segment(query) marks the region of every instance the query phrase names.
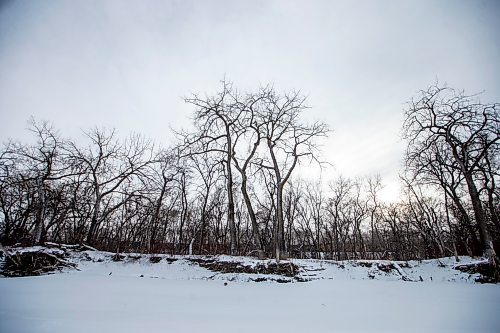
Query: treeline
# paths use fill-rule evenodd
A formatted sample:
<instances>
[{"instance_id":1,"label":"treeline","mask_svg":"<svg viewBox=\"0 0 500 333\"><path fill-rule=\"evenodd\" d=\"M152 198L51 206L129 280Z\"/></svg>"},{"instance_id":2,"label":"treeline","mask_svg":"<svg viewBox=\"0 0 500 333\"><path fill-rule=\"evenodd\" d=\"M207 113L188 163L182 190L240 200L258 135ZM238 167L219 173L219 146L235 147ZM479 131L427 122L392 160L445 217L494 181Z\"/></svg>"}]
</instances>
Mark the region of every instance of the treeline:
<instances>
[{"instance_id":1,"label":"treeline","mask_svg":"<svg viewBox=\"0 0 500 333\"><path fill-rule=\"evenodd\" d=\"M342 259L370 258L418 259L467 254L494 257L500 243L498 172L499 104L481 104L478 100L447 88L432 87L424 91L408 105L403 133L408 142L402 179L404 190L398 203L384 203L380 198L382 180L377 176L355 179L340 177L328 183L300 179L299 164L324 166L319 149L319 140L329 134L329 127L322 122L305 123L306 98L297 92L279 94L272 87L241 93L228 82L223 82L221 90L216 95L201 97L195 95L185 100L194 107L193 129L176 133L177 141L172 147L158 147L140 135L131 135L123 140L113 130L93 129L85 132L85 140L76 141L61 136L49 123L32 121L30 127L34 139L32 144L11 141L4 144L0 153L0 242L5 245L20 244L38 244L48 241L68 243L85 243L108 251L163 252L175 254L212 254L225 253L283 258L288 256Z\"/></svg>"}]
</instances>

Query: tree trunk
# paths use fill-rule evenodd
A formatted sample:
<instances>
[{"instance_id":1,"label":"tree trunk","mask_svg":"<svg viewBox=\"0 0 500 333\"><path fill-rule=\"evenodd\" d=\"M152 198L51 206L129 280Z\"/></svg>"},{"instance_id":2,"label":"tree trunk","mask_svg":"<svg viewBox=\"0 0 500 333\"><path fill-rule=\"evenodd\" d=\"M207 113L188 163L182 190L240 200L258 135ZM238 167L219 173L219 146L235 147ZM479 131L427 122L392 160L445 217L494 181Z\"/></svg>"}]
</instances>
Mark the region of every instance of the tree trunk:
<instances>
[{"instance_id":1,"label":"tree trunk","mask_svg":"<svg viewBox=\"0 0 500 333\"><path fill-rule=\"evenodd\" d=\"M199 254L203 254L203 248L205 233L205 227L206 223L207 213L206 214L208 199L209 193L209 189L208 187L205 195L204 195L202 208L201 215L200 231L199 250Z\"/></svg>"},{"instance_id":2,"label":"tree trunk","mask_svg":"<svg viewBox=\"0 0 500 333\"><path fill-rule=\"evenodd\" d=\"M149 241L148 243L149 253L153 253L155 240L156 236L156 229L157 229L156 225L158 221L161 208L163 199L166 191L166 180L164 179L161 190L160 195L157 200L155 205L155 209L150 221L150 228L151 228Z\"/></svg>"},{"instance_id":3,"label":"tree trunk","mask_svg":"<svg viewBox=\"0 0 500 333\"><path fill-rule=\"evenodd\" d=\"M94 210L92 216L91 224L88 232L86 240L87 244L92 245L93 246L95 233L98 225L98 213L100 205L100 198L96 198L96 201L94 205Z\"/></svg>"},{"instance_id":4,"label":"tree trunk","mask_svg":"<svg viewBox=\"0 0 500 333\"><path fill-rule=\"evenodd\" d=\"M283 185L278 183L277 189L276 218L277 216L276 227L276 238L275 243L276 259L278 263L280 259L286 259L287 255L284 248L284 230L283 207Z\"/></svg>"},{"instance_id":5,"label":"tree trunk","mask_svg":"<svg viewBox=\"0 0 500 333\"><path fill-rule=\"evenodd\" d=\"M255 248L258 254L259 259L264 259L264 253L258 226L254 210L249 197L247 189L247 176L242 174L242 180L241 189L243 196L252 225L254 242L255 244Z\"/></svg>"},{"instance_id":6,"label":"tree trunk","mask_svg":"<svg viewBox=\"0 0 500 333\"><path fill-rule=\"evenodd\" d=\"M44 182L39 180L37 184L40 202L40 206L37 213L37 219L34 234L34 243L38 245L39 244L41 243L43 230L44 228L45 213L46 209L46 196Z\"/></svg>"},{"instance_id":7,"label":"tree trunk","mask_svg":"<svg viewBox=\"0 0 500 333\"><path fill-rule=\"evenodd\" d=\"M230 132L229 125L226 125L227 147L227 158L226 162L227 176L227 183L228 205L228 209L227 218L230 231L230 241L231 245L230 249L231 255L235 255L237 251L237 243L235 221L234 204L233 187L233 183L231 161L231 152L232 144Z\"/></svg>"},{"instance_id":8,"label":"tree trunk","mask_svg":"<svg viewBox=\"0 0 500 333\"><path fill-rule=\"evenodd\" d=\"M475 231L472 225L471 220L466 210L460 201L460 200L455 190L452 190L450 194L452 200L458 210L459 210L460 214L465 222L466 228L472 239L472 247L471 251L473 254L477 254L479 255L480 248L482 247L477 237L476 230Z\"/></svg>"},{"instance_id":9,"label":"tree trunk","mask_svg":"<svg viewBox=\"0 0 500 333\"><path fill-rule=\"evenodd\" d=\"M474 212L475 218L479 228L480 232L481 240L483 244L483 255L489 260L491 264L496 264L496 253L493 246L493 242L490 234L487 228L486 218L479 195L477 188L472 178L472 175L467 173L465 176L466 181Z\"/></svg>"},{"instance_id":10,"label":"tree trunk","mask_svg":"<svg viewBox=\"0 0 500 333\"><path fill-rule=\"evenodd\" d=\"M500 222L497 213L496 209L497 209L494 202L494 190L489 188L487 189L488 193L488 205L490 212L491 219L494 224L497 228L500 228Z\"/></svg>"}]
</instances>

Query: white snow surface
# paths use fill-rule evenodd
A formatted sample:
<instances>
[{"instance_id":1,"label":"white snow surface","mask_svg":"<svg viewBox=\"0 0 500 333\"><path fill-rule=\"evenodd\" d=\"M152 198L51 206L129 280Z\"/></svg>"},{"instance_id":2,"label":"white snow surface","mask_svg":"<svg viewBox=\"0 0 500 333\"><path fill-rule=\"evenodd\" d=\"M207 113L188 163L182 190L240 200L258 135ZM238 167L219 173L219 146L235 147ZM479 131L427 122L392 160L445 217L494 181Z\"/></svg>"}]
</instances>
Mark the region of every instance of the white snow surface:
<instances>
[{"instance_id":1,"label":"white snow surface","mask_svg":"<svg viewBox=\"0 0 500 333\"><path fill-rule=\"evenodd\" d=\"M61 332L89 333L108 332L275 332L478 332L500 332L500 285L474 283L476 276L454 270L455 258L396 263L396 269L386 273L377 268L377 264L389 264L383 261L354 261L336 262L320 260L291 260L302 268L299 276L311 282L297 282L291 278L258 274L225 274L212 272L189 261L184 257L176 257L177 261L169 263L163 258L158 264L150 263L148 255L141 255L140 259L127 258L119 263L111 261L112 253L88 251L74 254L70 260L78 262L78 270L67 269L60 273L34 277L0 278L0 333ZM218 261L237 261L247 265L255 265L264 261L243 257L217 256ZM293 280L292 284L273 281L253 282L258 277ZM472 258L462 257L459 264L475 262Z\"/></svg>"}]
</instances>

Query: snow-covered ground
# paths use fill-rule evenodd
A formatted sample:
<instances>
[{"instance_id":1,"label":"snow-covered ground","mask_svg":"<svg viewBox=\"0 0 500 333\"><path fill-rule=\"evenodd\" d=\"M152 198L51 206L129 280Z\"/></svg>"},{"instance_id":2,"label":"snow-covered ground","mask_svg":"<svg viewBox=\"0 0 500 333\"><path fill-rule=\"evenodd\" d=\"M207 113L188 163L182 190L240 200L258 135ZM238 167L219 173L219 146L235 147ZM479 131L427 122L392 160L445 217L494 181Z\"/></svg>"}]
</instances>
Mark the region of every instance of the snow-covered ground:
<instances>
[{"instance_id":1,"label":"snow-covered ground","mask_svg":"<svg viewBox=\"0 0 500 333\"><path fill-rule=\"evenodd\" d=\"M311 282L298 282L294 279L267 275L211 272L184 258L169 263L164 257L159 263L151 263L146 255L138 259L126 258L121 262L110 261L111 254L89 251L72 258L78 263L79 271L69 270L50 275L16 278L0 278L0 332L11 333L48 332L52 333L65 332L239 332L500 332L500 285L474 283L475 277L452 269L454 262L451 258L431 261L400 263L387 273L377 266L388 262L333 262L308 260L292 260L296 264L303 267L299 275ZM250 266L262 263L255 259L220 256L218 261L238 261ZM251 282L259 277L289 279L292 283ZM470 262L470 258L462 258L461 263Z\"/></svg>"}]
</instances>

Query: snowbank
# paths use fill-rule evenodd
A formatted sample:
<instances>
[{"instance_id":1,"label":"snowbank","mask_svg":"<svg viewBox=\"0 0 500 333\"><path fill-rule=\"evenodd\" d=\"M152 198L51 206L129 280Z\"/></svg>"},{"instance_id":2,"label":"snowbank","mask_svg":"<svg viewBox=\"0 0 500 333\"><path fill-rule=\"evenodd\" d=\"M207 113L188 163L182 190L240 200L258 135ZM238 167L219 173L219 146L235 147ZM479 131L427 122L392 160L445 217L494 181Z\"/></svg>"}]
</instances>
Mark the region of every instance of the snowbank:
<instances>
[{"instance_id":1,"label":"snowbank","mask_svg":"<svg viewBox=\"0 0 500 333\"><path fill-rule=\"evenodd\" d=\"M287 284L276 283L269 279L261 283L253 282L258 277L271 277L265 274L233 273L213 272L184 257L154 256L161 257L158 263L152 263L151 256L138 254L126 255L119 261L112 261L113 254L93 251L81 251L67 259L78 264L79 271L67 269L62 273L34 277L0 278L0 332L24 333L37 332L121 332L377 332L499 332L500 286L492 284L478 284L474 282L476 276L453 269L455 262L451 258L418 262L399 263L374 261L334 262L311 260L292 260L300 269L299 275L311 282L299 283L293 279ZM248 258L220 256L216 260L254 265L264 262ZM464 257L459 264L474 261Z\"/></svg>"}]
</instances>

